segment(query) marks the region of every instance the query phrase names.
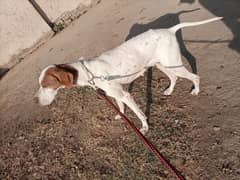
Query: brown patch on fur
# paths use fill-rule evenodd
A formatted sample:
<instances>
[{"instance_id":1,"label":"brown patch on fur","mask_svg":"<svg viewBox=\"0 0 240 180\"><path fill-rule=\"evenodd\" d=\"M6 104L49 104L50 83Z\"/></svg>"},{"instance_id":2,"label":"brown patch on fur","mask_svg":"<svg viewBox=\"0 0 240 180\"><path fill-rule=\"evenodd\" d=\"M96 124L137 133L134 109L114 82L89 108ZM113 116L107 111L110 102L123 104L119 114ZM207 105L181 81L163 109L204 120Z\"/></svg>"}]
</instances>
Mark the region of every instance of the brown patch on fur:
<instances>
[{"instance_id":1,"label":"brown patch on fur","mask_svg":"<svg viewBox=\"0 0 240 180\"><path fill-rule=\"evenodd\" d=\"M73 76L73 83L74 85L77 84L78 76L78 72L75 68L70 65L66 64L60 64L55 66L57 66L57 67L62 69L66 71L67 72L71 73Z\"/></svg>"},{"instance_id":2,"label":"brown patch on fur","mask_svg":"<svg viewBox=\"0 0 240 180\"><path fill-rule=\"evenodd\" d=\"M42 87L47 88L45 87L56 89L63 85L67 88L70 88L77 83L78 73L78 72L76 69L69 65L63 64L59 65L56 65L56 67L52 67L48 69L45 73L45 75L41 83Z\"/></svg>"}]
</instances>

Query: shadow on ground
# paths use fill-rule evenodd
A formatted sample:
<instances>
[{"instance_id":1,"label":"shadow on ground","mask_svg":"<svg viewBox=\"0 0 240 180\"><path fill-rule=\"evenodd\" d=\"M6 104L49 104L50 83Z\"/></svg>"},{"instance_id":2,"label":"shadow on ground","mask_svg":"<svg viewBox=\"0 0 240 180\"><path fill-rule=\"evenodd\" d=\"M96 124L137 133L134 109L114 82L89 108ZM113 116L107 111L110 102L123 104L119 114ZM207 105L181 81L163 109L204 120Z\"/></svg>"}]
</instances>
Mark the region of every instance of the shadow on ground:
<instances>
[{"instance_id":1,"label":"shadow on ground","mask_svg":"<svg viewBox=\"0 0 240 180\"><path fill-rule=\"evenodd\" d=\"M10 70L7 68L0 68L0 81L2 79L5 74L6 76L6 73Z\"/></svg>"},{"instance_id":2,"label":"shadow on ground","mask_svg":"<svg viewBox=\"0 0 240 180\"><path fill-rule=\"evenodd\" d=\"M232 42L231 40L228 47L240 53L240 20L239 22L240 14L240 1L238 0L199 0L199 3L205 8L216 16L224 17L223 21L225 24L231 31L233 35L233 37ZM195 0L180 0L180 3L188 3L190 4L195 2Z\"/></svg>"}]
</instances>

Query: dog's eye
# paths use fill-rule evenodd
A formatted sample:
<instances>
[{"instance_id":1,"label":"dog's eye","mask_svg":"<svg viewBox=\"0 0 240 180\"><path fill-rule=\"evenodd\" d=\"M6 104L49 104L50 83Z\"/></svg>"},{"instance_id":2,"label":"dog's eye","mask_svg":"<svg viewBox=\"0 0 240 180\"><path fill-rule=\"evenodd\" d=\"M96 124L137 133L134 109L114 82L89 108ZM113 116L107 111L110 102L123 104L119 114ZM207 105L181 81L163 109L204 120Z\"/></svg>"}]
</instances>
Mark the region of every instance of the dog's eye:
<instances>
[{"instance_id":1,"label":"dog's eye","mask_svg":"<svg viewBox=\"0 0 240 180\"><path fill-rule=\"evenodd\" d=\"M55 74L51 74L51 76L55 78L58 82L61 82L61 79L57 76Z\"/></svg>"},{"instance_id":2,"label":"dog's eye","mask_svg":"<svg viewBox=\"0 0 240 180\"><path fill-rule=\"evenodd\" d=\"M43 88L51 88L55 89L59 87L60 83L60 79L56 76L52 75L54 74L50 74L46 76L43 80L41 84Z\"/></svg>"}]
</instances>

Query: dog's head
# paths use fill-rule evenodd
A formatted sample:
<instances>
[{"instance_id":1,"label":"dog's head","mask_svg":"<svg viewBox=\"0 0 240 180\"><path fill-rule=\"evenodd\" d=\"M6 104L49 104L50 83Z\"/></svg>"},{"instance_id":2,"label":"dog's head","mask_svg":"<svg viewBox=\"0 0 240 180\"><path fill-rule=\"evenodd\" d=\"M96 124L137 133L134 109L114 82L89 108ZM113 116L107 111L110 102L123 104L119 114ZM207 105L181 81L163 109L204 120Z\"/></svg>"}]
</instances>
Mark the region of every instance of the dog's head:
<instances>
[{"instance_id":1,"label":"dog's head","mask_svg":"<svg viewBox=\"0 0 240 180\"><path fill-rule=\"evenodd\" d=\"M59 89L64 88L70 88L76 85L78 77L78 71L73 67L69 65L65 64L60 64L62 65L51 65L42 70L42 71L39 77L39 85L40 87L37 93L37 96L39 101L41 105L47 105L51 104L55 97Z\"/></svg>"}]
</instances>

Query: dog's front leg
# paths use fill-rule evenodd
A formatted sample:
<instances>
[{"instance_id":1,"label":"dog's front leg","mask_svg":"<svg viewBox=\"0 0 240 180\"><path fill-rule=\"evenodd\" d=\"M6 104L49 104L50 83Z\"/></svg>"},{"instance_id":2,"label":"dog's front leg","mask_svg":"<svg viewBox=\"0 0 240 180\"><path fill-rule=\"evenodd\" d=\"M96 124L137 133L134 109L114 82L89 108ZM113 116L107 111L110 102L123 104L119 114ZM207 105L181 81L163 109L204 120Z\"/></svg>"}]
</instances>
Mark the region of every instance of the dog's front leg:
<instances>
[{"instance_id":1,"label":"dog's front leg","mask_svg":"<svg viewBox=\"0 0 240 180\"><path fill-rule=\"evenodd\" d=\"M123 102L116 99L117 104L119 108L120 112L124 114L124 103ZM121 116L119 114L115 116L115 118L116 120L121 118Z\"/></svg>"},{"instance_id":2,"label":"dog's front leg","mask_svg":"<svg viewBox=\"0 0 240 180\"><path fill-rule=\"evenodd\" d=\"M116 99L118 103L119 102L122 102L128 106L137 116L141 121L142 123L142 128L139 130L143 133L141 134L145 134L148 130L147 117L145 115L139 108L135 102L132 97L128 92L124 91L121 85L117 84L113 85L104 86L104 88L102 88L107 94L107 95L112 97Z\"/></svg>"},{"instance_id":3,"label":"dog's front leg","mask_svg":"<svg viewBox=\"0 0 240 180\"><path fill-rule=\"evenodd\" d=\"M142 134L145 134L148 130L147 118L144 113L140 110L138 106L135 102L131 95L127 92L124 91L124 96L122 97L122 101L136 114L141 121L142 123L142 128L140 130Z\"/></svg>"}]
</instances>

